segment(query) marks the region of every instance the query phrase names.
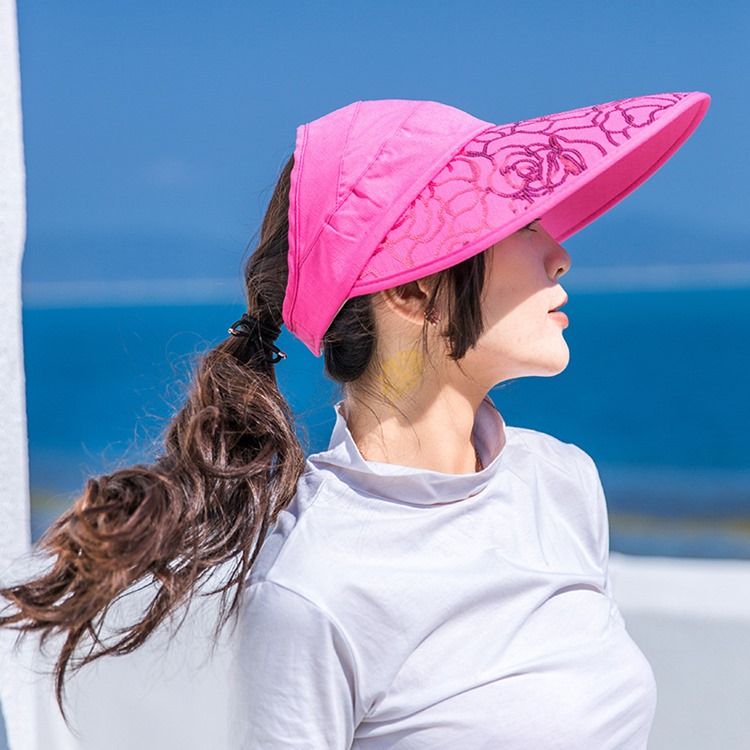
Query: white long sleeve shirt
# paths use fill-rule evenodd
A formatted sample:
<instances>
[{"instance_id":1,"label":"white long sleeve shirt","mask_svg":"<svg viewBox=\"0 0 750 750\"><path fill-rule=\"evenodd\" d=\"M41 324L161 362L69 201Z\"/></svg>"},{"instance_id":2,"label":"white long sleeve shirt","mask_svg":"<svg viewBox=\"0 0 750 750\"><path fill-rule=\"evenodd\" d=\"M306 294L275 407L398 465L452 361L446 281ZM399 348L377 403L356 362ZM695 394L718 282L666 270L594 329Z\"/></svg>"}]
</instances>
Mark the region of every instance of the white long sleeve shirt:
<instances>
[{"instance_id":1,"label":"white long sleeve shirt","mask_svg":"<svg viewBox=\"0 0 750 750\"><path fill-rule=\"evenodd\" d=\"M252 571L238 629L239 649L232 685L234 746L241 749L471 750L645 750L655 710L657 688L649 662L631 638L611 593L607 569L609 540L606 502L593 459L577 446L536 430L507 426L489 396L477 411L473 434L484 468L476 473L453 474L364 460L347 427L340 400L328 449L309 456L294 499L267 536Z\"/></svg>"}]
</instances>

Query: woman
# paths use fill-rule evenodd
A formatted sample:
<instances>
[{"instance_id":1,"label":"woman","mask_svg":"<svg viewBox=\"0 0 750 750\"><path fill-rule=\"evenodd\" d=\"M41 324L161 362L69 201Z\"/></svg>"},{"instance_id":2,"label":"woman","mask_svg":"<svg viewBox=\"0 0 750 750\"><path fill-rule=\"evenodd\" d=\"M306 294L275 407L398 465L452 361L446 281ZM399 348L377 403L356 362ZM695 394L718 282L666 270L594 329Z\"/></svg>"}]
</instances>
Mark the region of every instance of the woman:
<instances>
[{"instance_id":1,"label":"woman","mask_svg":"<svg viewBox=\"0 0 750 750\"><path fill-rule=\"evenodd\" d=\"M706 112L711 98L701 92L677 92L629 98L499 126L437 102L397 100L357 101L298 128L295 151L281 173L245 274L249 310L230 329L228 338L204 356L186 404L168 427L163 454L154 461L90 480L77 503L57 520L39 542L55 562L46 574L0 591L15 607L0 623L68 635L56 666L57 701L75 649L95 636L110 603L135 583L150 579L156 591L151 608L112 645L97 642L79 664L136 648L220 565L230 566L218 627L237 614L239 655L232 678L234 748L646 748L657 695L650 666L625 629L609 585L607 511L596 465L582 449L535 430L507 426L487 392L512 377L556 375L568 365L561 279L571 261L561 243L638 186L686 141ZM304 458L289 405L277 388L273 367L286 356L274 343L283 324L309 347L343 391L328 449Z\"/></svg>"}]
</instances>

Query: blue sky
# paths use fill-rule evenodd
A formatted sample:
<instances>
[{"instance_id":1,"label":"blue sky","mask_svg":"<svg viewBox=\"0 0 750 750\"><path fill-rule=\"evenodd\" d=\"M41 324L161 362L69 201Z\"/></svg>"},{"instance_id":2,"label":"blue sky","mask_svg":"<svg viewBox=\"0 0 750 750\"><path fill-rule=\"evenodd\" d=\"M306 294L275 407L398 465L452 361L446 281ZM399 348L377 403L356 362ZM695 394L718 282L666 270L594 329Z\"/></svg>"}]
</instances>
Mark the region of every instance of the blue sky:
<instances>
[{"instance_id":1,"label":"blue sky","mask_svg":"<svg viewBox=\"0 0 750 750\"><path fill-rule=\"evenodd\" d=\"M239 278L243 253L257 228L279 169L293 149L296 126L359 98L423 98L451 103L479 117L501 123L629 96L667 91L704 90L713 96L710 110L694 135L664 167L611 211L565 243L573 258L572 279L577 267L648 262L750 261L750 216L745 178L750 164L744 129L750 118L748 102L750 11L740 2L472 2L210 2L22 3L18 7L28 207L28 237L24 270L26 283L110 279Z\"/></svg>"}]
</instances>

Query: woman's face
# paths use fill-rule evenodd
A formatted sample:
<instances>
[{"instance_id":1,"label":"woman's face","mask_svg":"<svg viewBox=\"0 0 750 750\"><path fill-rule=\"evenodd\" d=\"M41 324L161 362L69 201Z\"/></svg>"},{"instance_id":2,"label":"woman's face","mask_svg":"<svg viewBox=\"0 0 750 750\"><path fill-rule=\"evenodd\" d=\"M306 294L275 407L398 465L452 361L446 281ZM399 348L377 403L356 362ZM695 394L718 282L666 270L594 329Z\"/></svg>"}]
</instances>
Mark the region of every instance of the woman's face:
<instances>
[{"instance_id":1,"label":"woman's face","mask_svg":"<svg viewBox=\"0 0 750 750\"><path fill-rule=\"evenodd\" d=\"M570 268L570 257L566 249L550 236L537 219L527 227L497 243L487 251L489 265L482 300L485 329L474 348L466 353L464 369L488 388L505 380L527 376L550 376L560 373L569 363L569 350L562 331L567 324L548 311L561 305L568 298L558 279Z\"/></svg>"}]
</instances>

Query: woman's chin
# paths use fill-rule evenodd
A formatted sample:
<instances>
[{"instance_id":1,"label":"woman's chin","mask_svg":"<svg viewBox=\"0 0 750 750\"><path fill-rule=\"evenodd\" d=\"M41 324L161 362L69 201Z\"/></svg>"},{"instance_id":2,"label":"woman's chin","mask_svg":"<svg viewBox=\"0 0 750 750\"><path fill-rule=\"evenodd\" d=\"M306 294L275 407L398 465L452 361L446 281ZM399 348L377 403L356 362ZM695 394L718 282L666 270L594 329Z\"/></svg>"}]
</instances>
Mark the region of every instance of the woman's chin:
<instances>
[{"instance_id":1,"label":"woman's chin","mask_svg":"<svg viewBox=\"0 0 750 750\"><path fill-rule=\"evenodd\" d=\"M552 374L559 374L567 368L570 360L570 352L566 342L562 338L562 346L559 352L553 367L554 371Z\"/></svg>"},{"instance_id":2,"label":"woman's chin","mask_svg":"<svg viewBox=\"0 0 750 750\"><path fill-rule=\"evenodd\" d=\"M537 371L529 374L541 376L551 376L558 375L566 369L570 360L570 352L564 341L562 347L555 347L555 351L550 351L548 355L544 357L544 360L538 363Z\"/></svg>"}]
</instances>

